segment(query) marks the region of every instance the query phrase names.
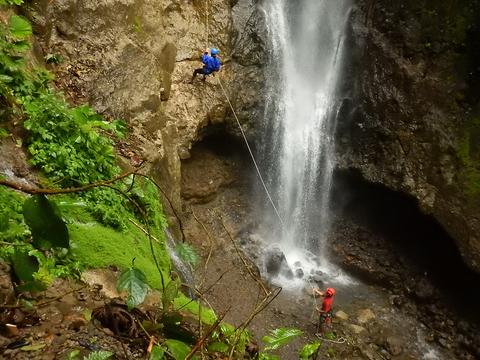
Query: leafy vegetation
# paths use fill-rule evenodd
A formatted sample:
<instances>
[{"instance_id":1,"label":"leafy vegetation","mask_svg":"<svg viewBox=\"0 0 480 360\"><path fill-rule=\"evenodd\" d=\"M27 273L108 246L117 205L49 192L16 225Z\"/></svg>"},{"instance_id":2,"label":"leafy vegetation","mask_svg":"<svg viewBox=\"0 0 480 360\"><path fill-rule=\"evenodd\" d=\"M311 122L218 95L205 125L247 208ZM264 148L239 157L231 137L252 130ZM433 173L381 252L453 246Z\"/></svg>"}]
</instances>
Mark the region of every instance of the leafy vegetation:
<instances>
[{"instance_id":1,"label":"leafy vegetation","mask_svg":"<svg viewBox=\"0 0 480 360\"><path fill-rule=\"evenodd\" d=\"M100 350L102 351L97 351L93 352L83 359L86 360L105 360L110 359L113 355L113 353L106 351L104 351Z\"/></svg>"},{"instance_id":2,"label":"leafy vegetation","mask_svg":"<svg viewBox=\"0 0 480 360\"><path fill-rule=\"evenodd\" d=\"M51 202L43 195L36 195L29 198L24 202L23 209L24 218L31 231L33 243L34 246L39 249L49 249L53 247L69 248L69 241L68 230L55 204Z\"/></svg>"},{"instance_id":3,"label":"leafy vegetation","mask_svg":"<svg viewBox=\"0 0 480 360\"><path fill-rule=\"evenodd\" d=\"M23 125L28 131L27 144L32 164L38 166L48 178L48 185L66 187L79 186L98 181L110 179L120 172L116 164L112 138L123 134L124 124L118 121L108 122L103 119L87 106L71 107L48 83L54 77L45 70L36 68L27 63L25 53L30 47L28 39L32 32L30 24L22 17L15 15L10 18L9 25L0 23L0 99L11 107L7 116L24 119ZM79 258L88 266L118 264L123 269L128 268L133 256L126 253L116 261L107 263L113 256L107 256L103 262L94 251L102 232L109 234L103 247L112 250L124 244L131 246L126 249L140 248L139 264L152 279L158 278L158 271L154 274L150 249L146 236L130 223L142 224L148 216L148 224L159 241L163 241L163 232L166 222L156 188L148 181L136 181L134 185L131 178L115 184L115 188L98 188L76 195L62 197L63 202L80 203L85 205L81 212L84 218L86 211L92 215L87 217L91 223L97 221L123 233L100 226L100 233L91 233L97 229L88 228L81 223L71 222L68 226L73 229L74 241L78 239L79 232L91 241L83 247L76 242L72 253L80 254ZM17 211L16 219L10 219L7 231L2 231L2 238L16 237L20 240L25 240L32 234ZM33 224L34 242L43 242L41 232L49 233L56 229L65 243L65 228L55 227L48 229ZM170 263L163 244L155 247L163 269L168 276ZM48 211L52 218L56 217L54 203ZM120 193L129 191L131 202ZM115 240L117 244L109 243L108 240ZM128 239L123 241L123 234Z\"/></svg>"},{"instance_id":4,"label":"leafy vegetation","mask_svg":"<svg viewBox=\"0 0 480 360\"><path fill-rule=\"evenodd\" d=\"M48 84L54 77L44 69L36 68L27 63L25 53L30 47L28 39L32 32L31 26L26 19L13 14L8 25L0 24L0 94L4 102L10 105L9 117L25 118L23 125L28 131L27 144L31 157L31 163L39 167L48 178L52 185L64 187L78 186L112 178L120 172L116 164L112 138L124 135L125 124L120 121L106 121L88 106L71 107L60 94ZM128 201L115 190L108 188L98 188L81 195L89 204L92 212L99 221L119 229L124 229L129 208Z\"/></svg>"},{"instance_id":5,"label":"leafy vegetation","mask_svg":"<svg viewBox=\"0 0 480 360\"><path fill-rule=\"evenodd\" d=\"M3 187L0 187L0 241L5 242L10 242L23 241L29 238L30 234L30 230L24 221L23 212L23 203L26 197ZM1 249L0 251L0 257L1 255Z\"/></svg>"},{"instance_id":6,"label":"leafy vegetation","mask_svg":"<svg viewBox=\"0 0 480 360\"><path fill-rule=\"evenodd\" d=\"M309 343L305 345L302 349L299 354L300 359L303 360L308 360L312 358L316 357L321 346L321 342L316 341L315 342Z\"/></svg>"},{"instance_id":7,"label":"leafy vegetation","mask_svg":"<svg viewBox=\"0 0 480 360\"><path fill-rule=\"evenodd\" d=\"M264 336L261 340L266 344L265 351L275 350L284 345L288 343L295 338L303 334L301 330L295 329L280 328L271 331L270 335Z\"/></svg>"},{"instance_id":8,"label":"leafy vegetation","mask_svg":"<svg viewBox=\"0 0 480 360\"><path fill-rule=\"evenodd\" d=\"M168 348L169 352L175 360L184 360L191 350L189 346L186 344L184 342L172 339L165 340L165 344ZM193 357L193 359L197 359L197 357Z\"/></svg>"},{"instance_id":9,"label":"leafy vegetation","mask_svg":"<svg viewBox=\"0 0 480 360\"><path fill-rule=\"evenodd\" d=\"M19 5L23 4L23 0L0 0L0 5Z\"/></svg>"},{"instance_id":10,"label":"leafy vegetation","mask_svg":"<svg viewBox=\"0 0 480 360\"><path fill-rule=\"evenodd\" d=\"M130 310L142 303L144 301L149 289L149 288L145 274L138 269L133 267L133 260L132 262L132 267L124 271L121 275L118 281L117 286L117 290L120 292L124 290L127 291L128 295L126 301L127 305Z\"/></svg>"},{"instance_id":11,"label":"leafy vegetation","mask_svg":"<svg viewBox=\"0 0 480 360\"><path fill-rule=\"evenodd\" d=\"M68 245L68 233L60 214L53 204L45 196L39 196L28 198L0 186L0 240L4 242L0 250L0 258L11 260L16 276L23 283L19 290L25 290L36 291L43 290L57 277L78 275L81 268L80 264L72 258L67 249ZM46 252L38 251L41 249L49 251Z\"/></svg>"}]
</instances>

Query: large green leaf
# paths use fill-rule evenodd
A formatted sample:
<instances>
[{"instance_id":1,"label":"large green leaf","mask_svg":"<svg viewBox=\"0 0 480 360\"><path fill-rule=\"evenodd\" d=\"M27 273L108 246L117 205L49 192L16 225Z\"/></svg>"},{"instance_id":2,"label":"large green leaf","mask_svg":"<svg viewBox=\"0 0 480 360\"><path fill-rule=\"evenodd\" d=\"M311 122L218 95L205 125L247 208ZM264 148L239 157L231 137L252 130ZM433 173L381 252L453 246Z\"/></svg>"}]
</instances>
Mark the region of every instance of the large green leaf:
<instances>
[{"instance_id":1,"label":"large green leaf","mask_svg":"<svg viewBox=\"0 0 480 360\"><path fill-rule=\"evenodd\" d=\"M23 3L23 0L0 0L0 5L19 5Z\"/></svg>"},{"instance_id":2,"label":"large green leaf","mask_svg":"<svg viewBox=\"0 0 480 360\"><path fill-rule=\"evenodd\" d=\"M128 293L127 301L126 302L129 309L131 309L137 306L143 302L148 292L149 288L145 274L140 270L136 268L130 268L122 273L117 283L117 290L120 291L126 290Z\"/></svg>"},{"instance_id":3,"label":"large green leaf","mask_svg":"<svg viewBox=\"0 0 480 360\"><path fill-rule=\"evenodd\" d=\"M165 349L159 346L154 346L151 353L150 352L149 360L162 360L164 359Z\"/></svg>"},{"instance_id":4,"label":"large green leaf","mask_svg":"<svg viewBox=\"0 0 480 360\"><path fill-rule=\"evenodd\" d=\"M317 341L315 341L315 342L307 344L303 347L299 354L301 360L307 360L309 359L317 352L321 345L321 343Z\"/></svg>"},{"instance_id":5,"label":"large green leaf","mask_svg":"<svg viewBox=\"0 0 480 360\"><path fill-rule=\"evenodd\" d=\"M88 357L84 357L84 360L105 360L110 359L113 355L114 354L108 351L99 350L101 351L96 351L89 354Z\"/></svg>"},{"instance_id":6,"label":"large green leaf","mask_svg":"<svg viewBox=\"0 0 480 360\"><path fill-rule=\"evenodd\" d=\"M12 15L10 18L10 31L13 36L20 39L26 38L32 34L32 29L31 25L28 20L21 16L16 15Z\"/></svg>"},{"instance_id":7,"label":"large green leaf","mask_svg":"<svg viewBox=\"0 0 480 360\"><path fill-rule=\"evenodd\" d=\"M275 350L284 345L288 343L295 338L303 334L303 331L296 329L280 328L271 331L269 335L263 337L262 340L267 346L265 347L265 351Z\"/></svg>"},{"instance_id":8,"label":"large green leaf","mask_svg":"<svg viewBox=\"0 0 480 360\"><path fill-rule=\"evenodd\" d=\"M280 360L280 358L279 356L267 353L263 353L263 352L259 354L259 360Z\"/></svg>"},{"instance_id":9,"label":"large green leaf","mask_svg":"<svg viewBox=\"0 0 480 360\"><path fill-rule=\"evenodd\" d=\"M225 353L228 351L229 347L229 345L223 342L214 342L208 346L208 351L211 352L216 352Z\"/></svg>"},{"instance_id":10,"label":"large green leaf","mask_svg":"<svg viewBox=\"0 0 480 360\"><path fill-rule=\"evenodd\" d=\"M69 239L68 230L60 215L60 212L54 203L50 202L44 195L35 195L26 200L23 206L23 212L25 221L30 228L32 233L33 241L34 246L41 249L49 249L53 247L58 247L69 248Z\"/></svg>"},{"instance_id":11,"label":"large green leaf","mask_svg":"<svg viewBox=\"0 0 480 360\"><path fill-rule=\"evenodd\" d=\"M26 248L18 248L15 249L14 253L12 254L11 259L14 271L18 279L21 280L21 284L15 288L19 291L29 291L34 292L46 290L46 286L42 282L37 280L34 275L38 272L40 268L40 264L37 258L29 253Z\"/></svg>"},{"instance_id":12,"label":"large green leaf","mask_svg":"<svg viewBox=\"0 0 480 360\"><path fill-rule=\"evenodd\" d=\"M29 255L27 251L19 247L15 251L12 256L11 261L12 259L13 268L18 279L24 282L34 281L33 274L39 270L39 263L36 257Z\"/></svg>"},{"instance_id":13,"label":"large green leaf","mask_svg":"<svg viewBox=\"0 0 480 360\"><path fill-rule=\"evenodd\" d=\"M180 258L181 260L190 264L194 267L198 262L198 256L194 248L190 245L186 243L179 243L176 247L175 249L177 254Z\"/></svg>"},{"instance_id":14,"label":"large green leaf","mask_svg":"<svg viewBox=\"0 0 480 360\"><path fill-rule=\"evenodd\" d=\"M205 307L201 306L201 313L200 308L201 305L197 302L192 300L184 295L180 291L177 298L174 301L174 310L178 310L187 311L194 315L198 318L199 317L204 324L210 325L214 324L217 319L216 315L212 309Z\"/></svg>"},{"instance_id":15,"label":"large green leaf","mask_svg":"<svg viewBox=\"0 0 480 360\"><path fill-rule=\"evenodd\" d=\"M191 350L189 346L183 342L177 340L171 339L169 339L165 341L165 345L167 346L170 353L173 357L176 360L184 360ZM192 359L197 359L199 358L194 356Z\"/></svg>"},{"instance_id":16,"label":"large green leaf","mask_svg":"<svg viewBox=\"0 0 480 360\"><path fill-rule=\"evenodd\" d=\"M23 0L0 0L0 5L21 5L23 2Z\"/></svg>"}]
</instances>

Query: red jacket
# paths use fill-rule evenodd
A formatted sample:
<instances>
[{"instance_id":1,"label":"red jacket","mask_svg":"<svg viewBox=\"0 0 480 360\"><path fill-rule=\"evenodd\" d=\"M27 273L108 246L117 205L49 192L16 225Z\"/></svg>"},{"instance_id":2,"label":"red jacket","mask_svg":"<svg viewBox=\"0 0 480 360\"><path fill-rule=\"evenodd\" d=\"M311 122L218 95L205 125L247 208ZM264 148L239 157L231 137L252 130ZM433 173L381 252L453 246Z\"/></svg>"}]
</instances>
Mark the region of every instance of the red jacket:
<instances>
[{"instance_id":1,"label":"red jacket","mask_svg":"<svg viewBox=\"0 0 480 360\"><path fill-rule=\"evenodd\" d=\"M332 310L333 298L334 297L325 297L322 303L322 309L321 307L322 312L329 312Z\"/></svg>"}]
</instances>

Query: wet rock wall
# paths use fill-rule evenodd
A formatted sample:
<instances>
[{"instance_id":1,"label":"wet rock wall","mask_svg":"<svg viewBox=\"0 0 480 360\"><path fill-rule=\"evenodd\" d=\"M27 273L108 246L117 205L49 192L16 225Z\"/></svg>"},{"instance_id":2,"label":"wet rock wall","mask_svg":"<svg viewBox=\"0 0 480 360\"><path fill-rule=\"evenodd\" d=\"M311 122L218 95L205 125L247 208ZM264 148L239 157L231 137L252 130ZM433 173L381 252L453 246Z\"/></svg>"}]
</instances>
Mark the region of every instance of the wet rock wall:
<instances>
[{"instance_id":1,"label":"wet rock wall","mask_svg":"<svg viewBox=\"0 0 480 360\"><path fill-rule=\"evenodd\" d=\"M394 2L373 1L357 1L352 13L352 20L348 38L351 54L341 91L343 98L342 119L338 125L337 148L340 168L357 168L366 179L413 196L426 214L431 214L455 240L465 261L474 269L480 270L480 200L478 188L478 120L478 79L480 75L480 58L477 50L480 31L478 24L479 1L416 1Z\"/></svg>"}]
</instances>

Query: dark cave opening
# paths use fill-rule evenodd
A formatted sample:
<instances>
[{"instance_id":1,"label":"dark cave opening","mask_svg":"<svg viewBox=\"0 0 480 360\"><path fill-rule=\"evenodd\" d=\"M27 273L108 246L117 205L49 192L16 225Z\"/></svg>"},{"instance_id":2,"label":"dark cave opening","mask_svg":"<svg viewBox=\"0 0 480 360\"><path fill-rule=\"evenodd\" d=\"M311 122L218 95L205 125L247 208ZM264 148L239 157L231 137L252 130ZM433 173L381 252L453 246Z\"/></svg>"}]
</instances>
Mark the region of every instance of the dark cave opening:
<instances>
[{"instance_id":1,"label":"dark cave opening","mask_svg":"<svg viewBox=\"0 0 480 360\"><path fill-rule=\"evenodd\" d=\"M378 241L372 243L365 241L365 246L371 246L372 256L378 254L374 248L386 247L390 253L394 252L393 256L399 259L401 264L418 285L418 279L425 278L439 291L439 295L452 310L465 319L480 323L480 314L477 309L480 302L480 275L469 268L464 262L453 239L432 216L422 213L418 206L416 199L403 193L392 190L380 184L376 184L366 181L358 171L346 170L335 171L332 198L332 202L334 210L338 219L351 221L366 228ZM351 241L363 241L357 238Z\"/></svg>"},{"instance_id":2,"label":"dark cave opening","mask_svg":"<svg viewBox=\"0 0 480 360\"><path fill-rule=\"evenodd\" d=\"M227 131L227 126L224 123L220 124L211 124L201 129L199 136L200 140L195 143L192 148L192 154L200 148L207 149L221 158L232 158L239 159L244 158L248 160L248 150L243 140L233 135Z\"/></svg>"},{"instance_id":3,"label":"dark cave opening","mask_svg":"<svg viewBox=\"0 0 480 360\"><path fill-rule=\"evenodd\" d=\"M225 189L230 188L247 188L250 181L250 176L251 172L247 149L244 143L239 139L233 135L227 132L223 124L210 125L202 129L199 135L199 140L194 144L189 152L190 156L182 161L182 184L181 186L183 199L197 203L207 203L211 201Z\"/></svg>"}]
</instances>

